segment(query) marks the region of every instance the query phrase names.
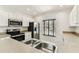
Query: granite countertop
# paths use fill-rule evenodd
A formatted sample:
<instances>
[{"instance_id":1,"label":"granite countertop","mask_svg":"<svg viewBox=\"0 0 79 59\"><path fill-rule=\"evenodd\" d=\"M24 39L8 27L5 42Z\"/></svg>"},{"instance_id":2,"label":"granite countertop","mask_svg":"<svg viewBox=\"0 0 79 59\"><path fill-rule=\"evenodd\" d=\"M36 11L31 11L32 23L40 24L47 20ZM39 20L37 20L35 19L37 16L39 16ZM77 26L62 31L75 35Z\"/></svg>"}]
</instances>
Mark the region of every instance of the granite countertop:
<instances>
[{"instance_id":1,"label":"granite countertop","mask_svg":"<svg viewBox=\"0 0 79 59\"><path fill-rule=\"evenodd\" d=\"M23 31L19 31L22 33L30 32L32 31L28 31L27 30Z\"/></svg>"},{"instance_id":2,"label":"granite countertop","mask_svg":"<svg viewBox=\"0 0 79 59\"><path fill-rule=\"evenodd\" d=\"M11 36L9 35L4 33L0 33L0 38L6 38Z\"/></svg>"},{"instance_id":3,"label":"granite countertop","mask_svg":"<svg viewBox=\"0 0 79 59\"><path fill-rule=\"evenodd\" d=\"M4 38L0 38L1 39L0 42L0 53L45 53L43 51L36 49L30 46L25 44L22 42L17 41L9 37L7 38L2 39ZM6 37L6 35L3 36Z\"/></svg>"}]
</instances>

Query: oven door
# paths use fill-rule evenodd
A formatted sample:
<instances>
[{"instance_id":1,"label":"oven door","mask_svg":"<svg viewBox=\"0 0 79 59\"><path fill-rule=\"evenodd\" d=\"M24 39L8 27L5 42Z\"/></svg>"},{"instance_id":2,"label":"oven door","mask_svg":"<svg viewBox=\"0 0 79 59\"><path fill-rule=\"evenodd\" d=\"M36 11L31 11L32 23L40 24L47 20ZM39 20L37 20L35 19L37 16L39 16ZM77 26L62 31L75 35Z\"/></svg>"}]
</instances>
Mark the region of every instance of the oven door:
<instances>
[{"instance_id":1,"label":"oven door","mask_svg":"<svg viewBox=\"0 0 79 59\"><path fill-rule=\"evenodd\" d=\"M16 40L21 41L25 40L25 35L23 33L22 35L18 35L12 36L10 37Z\"/></svg>"}]
</instances>

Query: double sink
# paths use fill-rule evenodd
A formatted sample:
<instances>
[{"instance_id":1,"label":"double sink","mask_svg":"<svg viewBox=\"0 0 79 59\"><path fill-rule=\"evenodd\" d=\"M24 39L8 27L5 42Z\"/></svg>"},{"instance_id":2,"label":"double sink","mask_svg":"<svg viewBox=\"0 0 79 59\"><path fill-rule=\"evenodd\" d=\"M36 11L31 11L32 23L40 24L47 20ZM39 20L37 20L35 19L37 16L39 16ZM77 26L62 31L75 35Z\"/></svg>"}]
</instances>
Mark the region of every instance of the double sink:
<instances>
[{"instance_id":1,"label":"double sink","mask_svg":"<svg viewBox=\"0 0 79 59\"><path fill-rule=\"evenodd\" d=\"M52 44L44 42L37 40L29 40L25 42L25 44L30 45L35 48L47 53L49 52L54 53L56 52L56 46Z\"/></svg>"}]
</instances>

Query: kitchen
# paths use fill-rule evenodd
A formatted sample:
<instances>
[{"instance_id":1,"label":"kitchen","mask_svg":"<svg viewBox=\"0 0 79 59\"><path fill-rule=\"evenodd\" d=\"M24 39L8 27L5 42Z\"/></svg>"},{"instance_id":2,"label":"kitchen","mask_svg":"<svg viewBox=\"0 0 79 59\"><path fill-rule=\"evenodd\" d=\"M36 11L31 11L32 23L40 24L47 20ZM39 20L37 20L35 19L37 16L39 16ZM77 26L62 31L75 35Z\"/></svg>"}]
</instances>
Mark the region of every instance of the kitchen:
<instances>
[{"instance_id":1,"label":"kitchen","mask_svg":"<svg viewBox=\"0 0 79 59\"><path fill-rule=\"evenodd\" d=\"M79 27L78 28L79 24L79 13L78 15L79 11L79 7L77 4L76 6L70 5L44 5L46 6L42 5L0 5L0 23L1 21L0 26L0 53L64 53L75 52L79 52L79 48L78 47L79 42L78 38L79 40L78 34L79 36L79 29L78 31Z\"/></svg>"}]
</instances>

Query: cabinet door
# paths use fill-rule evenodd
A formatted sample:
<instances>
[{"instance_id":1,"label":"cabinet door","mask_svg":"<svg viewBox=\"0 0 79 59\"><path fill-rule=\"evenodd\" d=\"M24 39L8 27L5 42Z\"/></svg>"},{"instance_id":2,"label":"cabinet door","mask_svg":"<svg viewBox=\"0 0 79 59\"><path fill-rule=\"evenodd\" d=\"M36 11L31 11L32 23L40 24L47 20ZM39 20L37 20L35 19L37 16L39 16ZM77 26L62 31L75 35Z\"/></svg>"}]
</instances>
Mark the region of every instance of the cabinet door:
<instances>
[{"instance_id":1,"label":"cabinet door","mask_svg":"<svg viewBox=\"0 0 79 59\"><path fill-rule=\"evenodd\" d=\"M29 23L30 22L34 22L34 19L29 17L28 18Z\"/></svg>"},{"instance_id":2,"label":"cabinet door","mask_svg":"<svg viewBox=\"0 0 79 59\"><path fill-rule=\"evenodd\" d=\"M23 18L23 26L27 26L28 28L29 24L28 18L24 17Z\"/></svg>"},{"instance_id":3,"label":"cabinet door","mask_svg":"<svg viewBox=\"0 0 79 59\"><path fill-rule=\"evenodd\" d=\"M77 6L74 6L74 7L71 12L70 15L70 26L77 26Z\"/></svg>"},{"instance_id":4,"label":"cabinet door","mask_svg":"<svg viewBox=\"0 0 79 59\"><path fill-rule=\"evenodd\" d=\"M9 13L8 16L9 19L13 19L14 17L12 13Z\"/></svg>"},{"instance_id":5,"label":"cabinet door","mask_svg":"<svg viewBox=\"0 0 79 59\"><path fill-rule=\"evenodd\" d=\"M9 19L17 19L17 15L13 13L9 13L8 16Z\"/></svg>"},{"instance_id":6,"label":"cabinet door","mask_svg":"<svg viewBox=\"0 0 79 59\"><path fill-rule=\"evenodd\" d=\"M31 40L31 32L25 32L25 41Z\"/></svg>"},{"instance_id":7,"label":"cabinet door","mask_svg":"<svg viewBox=\"0 0 79 59\"><path fill-rule=\"evenodd\" d=\"M8 13L4 12L0 12L0 26L8 26Z\"/></svg>"}]
</instances>

